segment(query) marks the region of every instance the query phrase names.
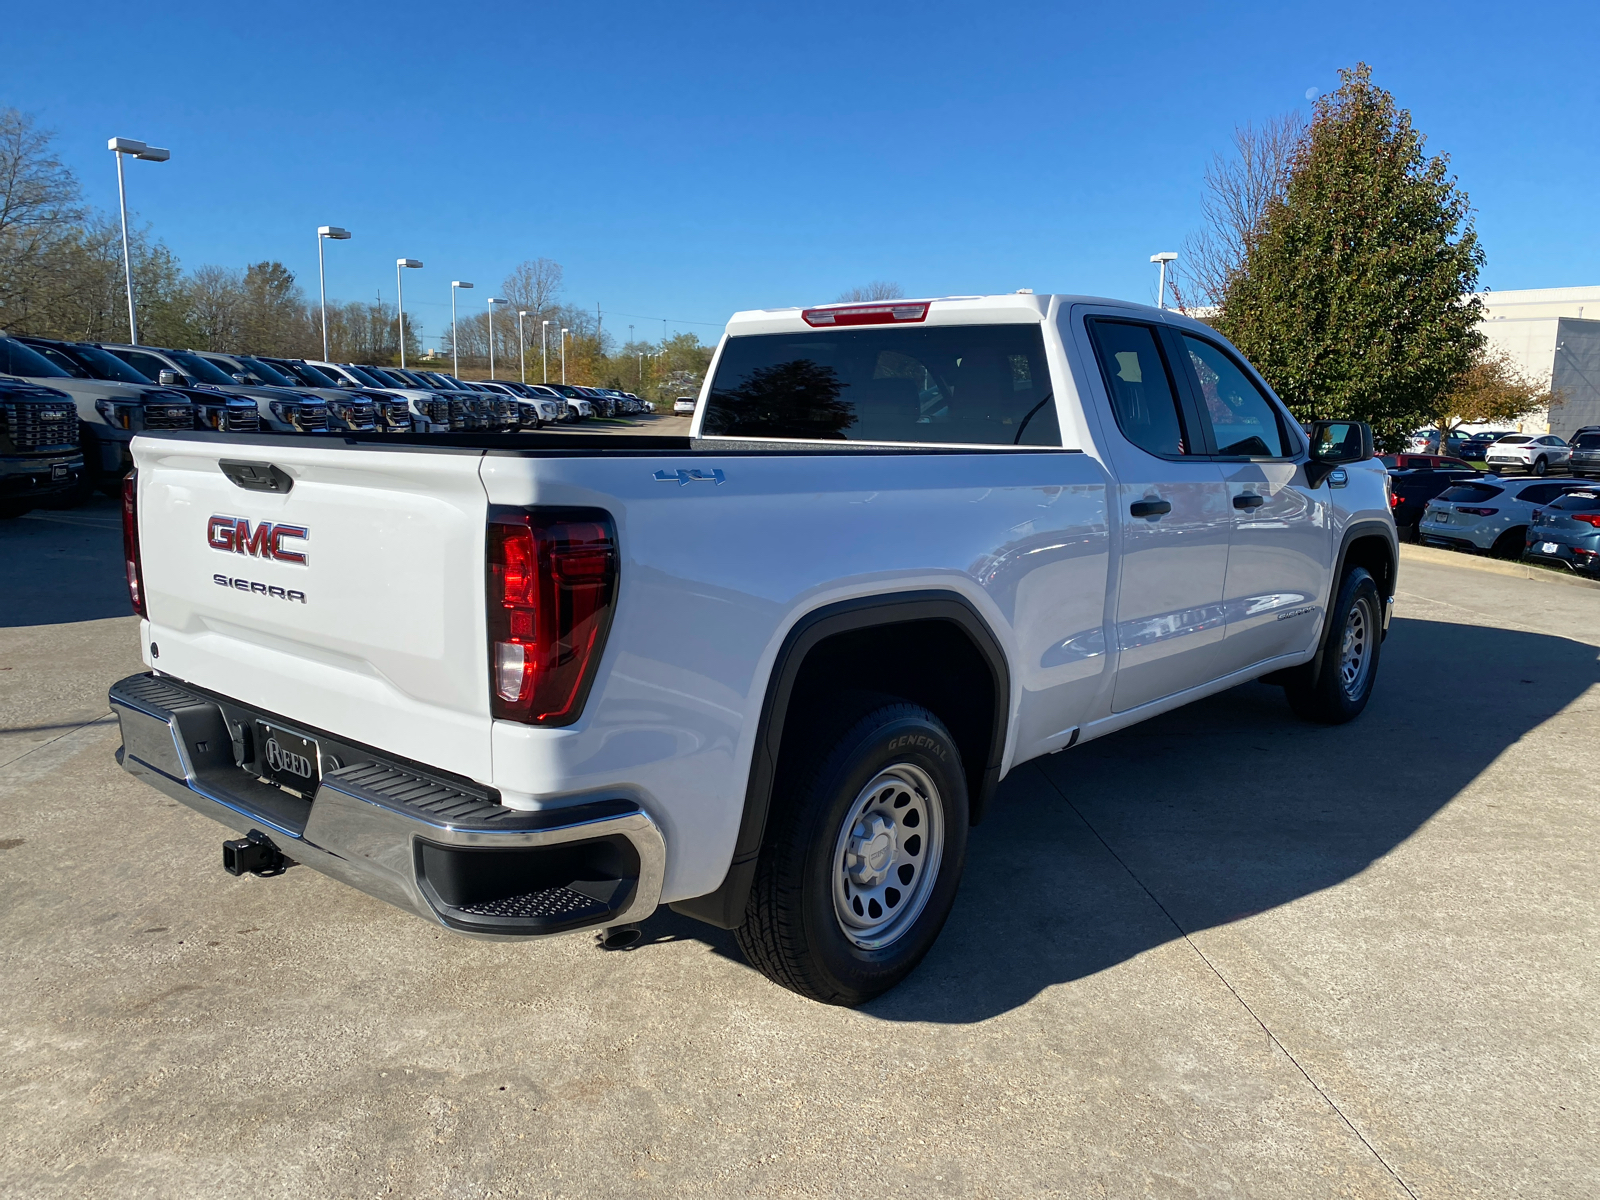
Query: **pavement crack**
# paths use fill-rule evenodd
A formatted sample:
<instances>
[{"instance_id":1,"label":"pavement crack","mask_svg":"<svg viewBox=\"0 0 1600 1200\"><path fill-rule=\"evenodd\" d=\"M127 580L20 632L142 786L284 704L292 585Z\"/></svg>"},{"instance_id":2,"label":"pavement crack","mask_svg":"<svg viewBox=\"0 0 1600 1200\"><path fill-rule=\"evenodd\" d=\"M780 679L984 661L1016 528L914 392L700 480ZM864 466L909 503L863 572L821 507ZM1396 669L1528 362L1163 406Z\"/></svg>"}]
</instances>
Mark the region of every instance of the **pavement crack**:
<instances>
[{"instance_id":1,"label":"pavement crack","mask_svg":"<svg viewBox=\"0 0 1600 1200\"><path fill-rule=\"evenodd\" d=\"M1417 1200L1416 1194L1376 1147L1350 1119L1246 1000L1218 967L1204 952L1170 911L1071 800L1070 796L1039 765L1033 764L1038 773L1160 911L1190 949L1210 970L1313 1090L1412 1200Z\"/></svg>"}]
</instances>

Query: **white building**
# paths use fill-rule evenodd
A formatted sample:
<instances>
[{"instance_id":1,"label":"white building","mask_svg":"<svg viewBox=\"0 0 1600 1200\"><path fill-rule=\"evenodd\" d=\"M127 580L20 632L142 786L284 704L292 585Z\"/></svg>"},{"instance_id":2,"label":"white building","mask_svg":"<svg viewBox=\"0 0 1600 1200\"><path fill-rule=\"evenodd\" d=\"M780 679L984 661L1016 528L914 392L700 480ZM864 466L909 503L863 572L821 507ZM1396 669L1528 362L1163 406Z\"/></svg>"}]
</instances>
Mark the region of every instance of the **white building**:
<instances>
[{"instance_id":1,"label":"white building","mask_svg":"<svg viewBox=\"0 0 1600 1200\"><path fill-rule=\"evenodd\" d=\"M1502 350L1524 374L1559 393L1562 402L1548 412L1541 410L1518 422L1519 433L1553 433L1568 438L1579 426L1600 425L1600 286L1486 292L1479 294L1485 309L1481 327L1491 345Z\"/></svg>"}]
</instances>

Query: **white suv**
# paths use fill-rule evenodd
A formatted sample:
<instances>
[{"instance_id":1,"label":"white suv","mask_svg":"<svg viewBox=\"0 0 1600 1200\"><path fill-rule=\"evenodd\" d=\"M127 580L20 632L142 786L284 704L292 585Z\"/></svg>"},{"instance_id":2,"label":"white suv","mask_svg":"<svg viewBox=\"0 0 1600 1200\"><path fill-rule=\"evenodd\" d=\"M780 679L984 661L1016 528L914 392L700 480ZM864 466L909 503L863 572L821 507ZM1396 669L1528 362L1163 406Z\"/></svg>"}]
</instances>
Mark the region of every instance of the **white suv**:
<instances>
[{"instance_id":1,"label":"white suv","mask_svg":"<svg viewBox=\"0 0 1600 1200\"><path fill-rule=\"evenodd\" d=\"M1489 475L1457 482L1429 502L1418 523L1418 537L1423 544L1475 551L1488 551L1498 557L1519 558L1524 548L1526 531L1534 510L1568 491L1585 485L1576 480L1513 479Z\"/></svg>"},{"instance_id":2,"label":"white suv","mask_svg":"<svg viewBox=\"0 0 1600 1200\"><path fill-rule=\"evenodd\" d=\"M1551 468L1565 466L1571 458L1571 449L1563 439L1554 435L1511 434L1493 443L1486 452L1486 464L1491 470L1507 468L1520 469L1541 477Z\"/></svg>"}]
</instances>

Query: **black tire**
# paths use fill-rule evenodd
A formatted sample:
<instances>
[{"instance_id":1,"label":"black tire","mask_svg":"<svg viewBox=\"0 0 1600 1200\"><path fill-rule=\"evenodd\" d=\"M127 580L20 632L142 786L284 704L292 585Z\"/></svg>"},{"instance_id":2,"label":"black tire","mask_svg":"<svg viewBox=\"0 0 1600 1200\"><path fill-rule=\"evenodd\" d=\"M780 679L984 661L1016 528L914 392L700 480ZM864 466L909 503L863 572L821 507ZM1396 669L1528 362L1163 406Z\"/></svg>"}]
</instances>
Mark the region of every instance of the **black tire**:
<instances>
[{"instance_id":1,"label":"black tire","mask_svg":"<svg viewBox=\"0 0 1600 1200\"><path fill-rule=\"evenodd\" d=\"M915 969L936 939L952 907L964 866L969 820L968 798L959 749L938 717L920 706L882 696L841 708L838 718L817 726L792 756L786 746L781 771L794 770L794 777L778 780L761 857L737 941L751 964L776 983L822 1003L855 1007L894 987ZM870 917L851 886L851 832L864 837L868 819L883 823L887 812L889 829L870 842L889 856L878 863L890 884L882 894L892 913L878 906ZM897 772L923 782L906 787L911 802L897 826L892 816L905 802L896 794L883 809L864 814L861 806L890 795L897 783L881 784ZM861 928L848 935L837 905L854 903L859 921L886 920L879 933ZM894 879L902 880L908 890L895 901ZM857 871L867 870L872 859L856 857ZM921 824L928 840L905 831ZM927 817L908 815L919 805L927 809ZM938 862L919 872L937 854Z\"/></svg>"},{"instance_id":2,"label":"black tire","mask_svg":"<svg viewBox=\"0 0 1600 1200\"><path fill-rule=\"evenodd\" d=\"M1374 579L1364 568L1352 567L1342 579L1325 628L1323 643L1314 661L1288 672L1283 685L1292 710L1302 719L1329 725L1344 724L1359 716L1367 704L1377 676L1382 640L1382 598ZM1362 659L1353 682L1346 668L1347 633L1360 639ZM1359 619L1360 631L1351 629Z\"/></svg>"},{"instance_id":3,"label":"black tire","mask_svg":"<svg viewBox=\"0 0 1600 1200\"><path fill-rule=\"evenodd\" d=\"M1516 560L1520 558L1526 545L1527 527L1516 527L1507 530L1499 536L1488 551L1489 556L1499 559Z\"/></svg>"},{"instance_id":4,"label":"black tire","mask_svg":"<svg viewBox=\"0 0 1600 1200\"><path fill-rule=\"evenodd\" d=\"M1541 477L1546 475L1548 468L1547 460L1541 456L1535 460L1531 469L1531 473L1536 476Z\"/></svg>"}]
</instances>

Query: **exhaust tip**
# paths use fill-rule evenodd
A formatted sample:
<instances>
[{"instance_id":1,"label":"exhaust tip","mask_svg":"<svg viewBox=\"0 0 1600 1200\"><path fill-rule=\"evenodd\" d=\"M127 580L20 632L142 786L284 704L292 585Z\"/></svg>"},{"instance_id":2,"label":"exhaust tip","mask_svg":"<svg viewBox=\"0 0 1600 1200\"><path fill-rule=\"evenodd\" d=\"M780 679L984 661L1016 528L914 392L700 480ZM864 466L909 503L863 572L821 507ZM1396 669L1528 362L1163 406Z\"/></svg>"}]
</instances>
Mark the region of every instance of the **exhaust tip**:
<instances>
[{"instance_id":1,"label":"exhaust tip","mask_svg":"<svg viewBox=\"0 0 1600 1200\"><path fill-rule=\"evenodd\" d=\"M281 875L292 863L265 834L258 830L251 830L244 838L225 841L222 848L224 869L232 876L241 876L248 873L264 877Z\"/></svg>"},{"instance_id":2,"label":"exhaust tip","mask_svg":"<svg viewBox=\"0 0 1600 1200\"><path fill-rule=\"evenodd\" d=\"M625 924L606 928L597 937L597 943L602 950L626 950L638 943L643 933L637 924Z\"/></svg>"}]
</instances>

